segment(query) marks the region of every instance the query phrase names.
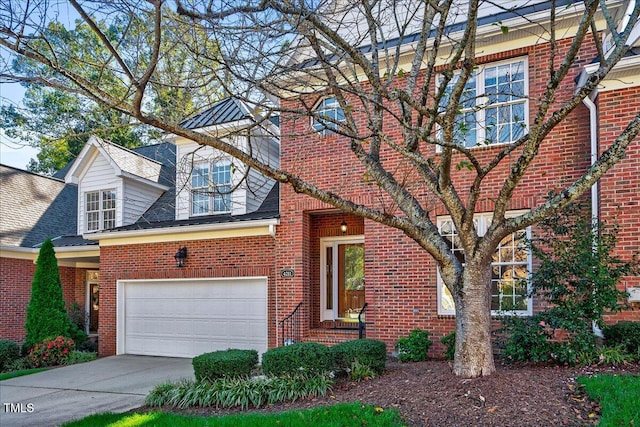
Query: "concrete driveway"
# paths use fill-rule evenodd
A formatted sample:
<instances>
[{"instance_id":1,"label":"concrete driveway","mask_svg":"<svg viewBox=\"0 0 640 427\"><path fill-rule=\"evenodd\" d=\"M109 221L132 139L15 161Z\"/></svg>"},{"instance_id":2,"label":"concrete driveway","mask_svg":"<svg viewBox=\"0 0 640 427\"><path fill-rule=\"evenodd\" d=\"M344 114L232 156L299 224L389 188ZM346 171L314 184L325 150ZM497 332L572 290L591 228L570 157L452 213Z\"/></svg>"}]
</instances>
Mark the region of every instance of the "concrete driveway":
<instances>
[{"instance_id":1,"label":"concrete driveway","mask_svg":"<svg viewBox=\"0 0 640 427\"><path fill-rule=\"evenodd\" d=\"M186 378L193 379L193 371L190 359L125 355L108 357L85 363L52 369L39 373L0 382L0 426L52 426L100 412L124 412L143 405L145 397L152 388L159 383Z\"/></svg>"}]
</instances>

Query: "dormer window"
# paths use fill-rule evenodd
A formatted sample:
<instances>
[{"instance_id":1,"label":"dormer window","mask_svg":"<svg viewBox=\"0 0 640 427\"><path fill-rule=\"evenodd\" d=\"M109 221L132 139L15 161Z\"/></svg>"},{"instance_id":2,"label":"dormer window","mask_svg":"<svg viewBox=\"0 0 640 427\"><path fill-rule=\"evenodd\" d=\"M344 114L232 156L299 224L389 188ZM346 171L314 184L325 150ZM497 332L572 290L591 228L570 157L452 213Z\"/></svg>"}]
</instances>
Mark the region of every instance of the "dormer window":
<instances>
[{"instance_id":1,"label":"dormer window","mask_svg":"<svg viewBox=\"0 0 640 427\"><path fill-rule=\"evenodd\" d=\"M319 102L314 111L314 115L312 121L312 125L315 131L324 135L328 135L338 128L339 124L345 121L345 115L336 98L334 97L328 97Z\"/></svg>"},{"instance_id":2,"label":"dormer window","mask_svg":"<svg viewBox=\"0 0 640 427\"><path fill-rule=\"evenodd\" d=\"M116 190L99 190L85 193L86 228L88 232L105 230L116 227Z\"/></svg>"},{"instance_id":3,"label":"dormer window","mask_svg":"<svg viewBox=\"0 0 640 427\"><path fill-rule=\"evenodd\" d=\"M192 172L191 181L192 200L191 205L192 215L204 215L216 213L223 213L231 211L231 162L228 160L202 163L195 164Z\"/></svg>"}]
</instances>

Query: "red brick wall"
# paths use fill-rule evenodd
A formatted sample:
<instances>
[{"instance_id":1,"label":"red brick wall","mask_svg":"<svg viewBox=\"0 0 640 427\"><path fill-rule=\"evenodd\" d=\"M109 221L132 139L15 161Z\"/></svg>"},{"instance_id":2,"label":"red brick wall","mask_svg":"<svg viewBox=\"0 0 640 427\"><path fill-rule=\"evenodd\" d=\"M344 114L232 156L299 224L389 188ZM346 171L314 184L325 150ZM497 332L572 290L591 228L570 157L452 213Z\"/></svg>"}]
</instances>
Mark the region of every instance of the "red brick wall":
<instances>
[{"instance_id":1,"label":"red brick wall","mask_svg":"<svg viewBox=\"0 0 640 427\"><path fill-rule=\"evenodd\" d=\"M26 319L26 311L31 295L31 286L36 266L32 260L5 258L0 258L0 339L7 339L22 343L26 335L24 327ZM84 271L69 267L59 267L64 299L68 309L72 302L82 297L84 291L78 285L78 276L84 277Z\"/></svg>"},{"instance_id":2,"label":"red brick wall","mask_svg":"<svg viewBox=\"0 0 640 427\"><path fill-rule=\"evenodd\" d=\"M120 246L105 246L101 248L99 328L99 354L103 356L116 354L116 289L118 280L133 279L166 279L268 276L268 295L275 295L274 258L274 238L267 236L211 240L187 241L176 243L161 243ZM269 347L275 346L275 300L270 299L268 310L268 321ZM187 246L188 255L183 268L176 267L174 255L181 246Z\"/></svg>"},{"instance_id":3,"label":"red brick wall","mask_svg":"<svg viewBox=\"0 0 640 427\"><path fill-rule=\"evenodd\" d=\"M414 242L399 231L370 221L364 221L366 298L369 303L367 337L383 339L391 350L398 337L417 327L430 330L433 342L432 355L438 355L443 350L438 339L455 328L453 316L437 316L436 265L432 258ZM363 169L351 152L348 139L335 134L321 136L310 131L310 119L285 115L281 119L281 163L284 169L290 170L328 190L366 205L381 208L384 203L386 212L397 213L379 189L367 182ZM339 215L332 218L314 214L330 207L283 186L281 190L281 225L278 229L277 263L279 268L296 268L296 278L279 280L279 308L287 313L300 301L304 301L306 321L311 328L318 323L318 238L323 227L335 228ZM549 134L540 148L538 157L530 167L515 192L509 210L528 209L543 204L549 191L565 187L583 173L589 165L589 119L587 107L580 105L565 121ZM548 45L539 45L481 58L480 62L491 62L508 58L527 56L529 69L530 124L545 89L549 63ZM517 151L485 179L476 212L487 212L493 209L492 197L500 187L511 166L510 160L517 158ZM581 70L576 66L566 78L550 113L565 99L571 96L575 88L574 79ZM387 149L381 155L389 171L407 170L398 160L398 155ZM454 170L454 180L458 189L467 189L473 178L471 172ZM477 148L474 152L481 163L486 163L501 147ZM596 54L593 46L587 45L578 56L578 63L583 65L591 61ZM353 100L356 122L362 125L366 119L358 102ZM401 140L400 129L394 129L390 119L385 130L392 139ZM438 215L445 215L446 211L433 200L424 204ZM283 102L284 110L295 111L299 106L299 100L291 99ZM320 98L317 94L304 97L306 105L312 105ZM404 177L409 184L416 177L408 171ZM567 48L569 39L558 43L561 51Z\"/></svg>"},{"instance_id":4,"label":"red brick wall","mask_svg":"<svg viewBox=\"0 0 640 427\"><path fill-rule=\"evenodd\" d=\"M610 225L615 224L619 225L616 255L625 260L631 260L634 254L640 254L640 137L637 137L627 149L625 159L613 167L600 181L600 195L601 217ZM601 92L596 100L599 114L599 140L601 152L610 147L616 136L620 134L631 120L640 110L640 85L629 89ZM625 311L612 316L608 316L606 320L612 323L623 320L640 321L640 303L631 304L633 310ZM628 287L640 287L640 276L624 277L619 286L619 290L624 290Z\"/></svg>"},{"instance_id":5,"label":"red brick wall","mask_svg":"<svg viewBox=\"0 0 640 427\"><path fill-rule=\"evenodd\" d=\"M31 284L35 270L35 265L33 261L29 260L6 258L0 258L0 339L9 339L18 342L22 342L26 334L24 327L26 316L26 309L30 299L31 291Z\"/></svg>"}]
</instances>

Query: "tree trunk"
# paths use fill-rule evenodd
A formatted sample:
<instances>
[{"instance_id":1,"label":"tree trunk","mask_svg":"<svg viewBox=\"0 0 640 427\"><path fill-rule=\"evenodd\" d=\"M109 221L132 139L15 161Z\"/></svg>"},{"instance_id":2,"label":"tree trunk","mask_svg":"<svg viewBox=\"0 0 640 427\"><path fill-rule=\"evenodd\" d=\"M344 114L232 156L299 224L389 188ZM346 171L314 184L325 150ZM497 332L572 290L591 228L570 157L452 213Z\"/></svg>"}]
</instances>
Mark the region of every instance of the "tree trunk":
<instances>
[{"instance_id":1,"label":"tree trunk","mask_svg":"<svg viewBox=\"0 0 640 427\"><path fill-rule=\"evenodd\" d=\"M495 372L495 368L491 340L491 316L490 301L491 267L490 260L486 262L472 262L468 260L462 275L460 287L461 291L454 296L456 303L456 348L454 364L454 375L468 378L472 378L490 375Z\"/></svg>"}]
</instances>

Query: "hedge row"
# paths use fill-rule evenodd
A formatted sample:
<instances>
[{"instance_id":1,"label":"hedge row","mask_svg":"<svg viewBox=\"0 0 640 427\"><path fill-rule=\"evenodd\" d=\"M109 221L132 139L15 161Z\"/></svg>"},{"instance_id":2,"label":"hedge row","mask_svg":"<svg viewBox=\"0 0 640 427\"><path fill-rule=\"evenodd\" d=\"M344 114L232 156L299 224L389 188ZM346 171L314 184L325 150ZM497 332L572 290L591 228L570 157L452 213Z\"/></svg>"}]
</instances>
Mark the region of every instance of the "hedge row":
<instances>
[{"instance_id":1,"label":"hedge row","mask_svg":"<svg viewBox=\"0 0 640 427\"><path fill-rule=\"evenodd\" d=\"M377 373L384 373L386 361L386 344L381 341L369 339L361 339L338 344L330 348L318 343L303 342L271 349L264 353L262 357L262 368L265 375L274 377L292 375L314 375L337 371L349 371L355 362L367 366ZM232 349L224 351L219 351L203 354L194 358L192 363L194 368L195 377L197 381L212 380L219 378L236 378L249 376L258 363L258 353L253 350L243 350Z\"/></svg>"}]
</instances>

